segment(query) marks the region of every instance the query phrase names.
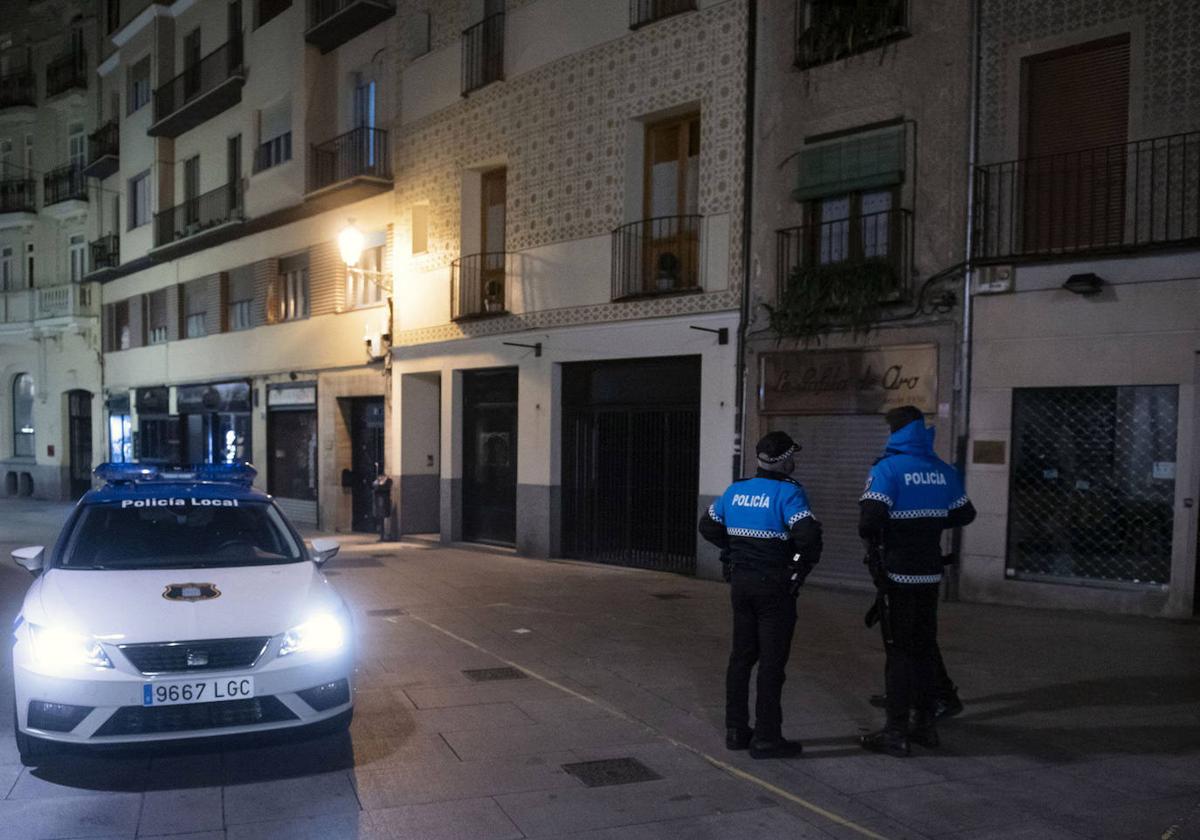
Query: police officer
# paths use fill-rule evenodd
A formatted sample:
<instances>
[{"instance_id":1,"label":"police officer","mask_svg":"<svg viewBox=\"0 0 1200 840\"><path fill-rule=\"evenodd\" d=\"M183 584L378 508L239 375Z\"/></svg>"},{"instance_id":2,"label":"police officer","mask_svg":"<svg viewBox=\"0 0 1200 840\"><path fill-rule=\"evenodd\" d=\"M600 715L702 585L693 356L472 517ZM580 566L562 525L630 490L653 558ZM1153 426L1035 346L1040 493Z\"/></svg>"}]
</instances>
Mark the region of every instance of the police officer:
<instances>
[{"instance_id":1,"label":"police officer","mask_svg":"<svg viewBox=\"0 0 1200 840\"><path fill-rule=\"evenodd\" d=\"M937 607L943 564L940 539L943 529L965 526L974 520L975 512L957 472L933 453L933 429L926 429L923 414L913 405L890 410L886 416L891 432L884 454L873 466L860 502L859 533L868 546L868 561L879 592L885 642L886 724L882 730L862 737L863 748L905 757L910 751L910 741L932 748L939 744L935 723L938 672Z\"/></svg>"},{"instance_id":2,"label":"police officer","mask_svg":"<svg viewBox=\"0 0 1200 840\"><path fill-rule=\"evenodd\" d=\"M784 739L781 729L781 695L796 617L796 597L805 577L821 556L821 527L809 507L802 485L790 478L799 446L783 431L767 433L757 445L758 470L755 477L736 481L710 507L699 523L700 535L721 549L725 580L732 582L733 640L726 678L726 747L734 751L749 748L753 758L791 757L801 753L801 743ZM750 727L748 704L750 674L757 662L756 725Z\"/></svg>"}]
</instances>

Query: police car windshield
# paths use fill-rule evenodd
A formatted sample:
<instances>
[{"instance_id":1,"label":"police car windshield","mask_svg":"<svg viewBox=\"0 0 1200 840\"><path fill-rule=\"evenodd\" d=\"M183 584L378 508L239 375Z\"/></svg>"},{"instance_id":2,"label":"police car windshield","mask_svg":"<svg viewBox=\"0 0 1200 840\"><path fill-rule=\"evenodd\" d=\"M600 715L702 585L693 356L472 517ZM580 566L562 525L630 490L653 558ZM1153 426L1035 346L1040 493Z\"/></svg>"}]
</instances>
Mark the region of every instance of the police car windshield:
<instances>
[{"instance_id":1,"label":"police car windshield","mask_svg":"<svg viewBox=\"0 0 1200 840\"><path fill-rule=\"evenodd\" d=\"M230 567L287 563L302 560L302 551L276 509L268 503L243 500L164 497L160 499L130 499L84 506L56 566L68 569L140 569Z\"/></svg>"}]
</instances>

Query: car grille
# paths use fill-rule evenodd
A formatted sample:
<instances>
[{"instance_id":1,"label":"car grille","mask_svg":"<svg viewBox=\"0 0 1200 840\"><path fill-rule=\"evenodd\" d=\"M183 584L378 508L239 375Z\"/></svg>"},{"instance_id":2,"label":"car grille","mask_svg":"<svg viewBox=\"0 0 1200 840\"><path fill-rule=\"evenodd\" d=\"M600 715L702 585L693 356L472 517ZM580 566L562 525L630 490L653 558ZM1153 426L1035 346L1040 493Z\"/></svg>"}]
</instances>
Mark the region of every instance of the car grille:
<instances>
[{"instance_id":1,"label":"car grille","mask_svg":"<svg viewBox=\"0 0 1200 840\"><path fill-rule=\"evenodd\" d=\"M267 645L269 637L242 638L120 645L120 649L129 661L143 674L155 674L175 672L191 672L250 668L255 664Z\"/></svg>"},{"instance_id":2,"label":"car grille","mask_svg":"<svg viewBox=\"0 0 1200 840\"><path fill-rule=\"evenodd\" d=\"M121 707L94 733L94 737L149 734L194 731L298 720L297 716L275 697L265 696L249 699L156 707L129 706Z\"/></svg>"}]
</instances>

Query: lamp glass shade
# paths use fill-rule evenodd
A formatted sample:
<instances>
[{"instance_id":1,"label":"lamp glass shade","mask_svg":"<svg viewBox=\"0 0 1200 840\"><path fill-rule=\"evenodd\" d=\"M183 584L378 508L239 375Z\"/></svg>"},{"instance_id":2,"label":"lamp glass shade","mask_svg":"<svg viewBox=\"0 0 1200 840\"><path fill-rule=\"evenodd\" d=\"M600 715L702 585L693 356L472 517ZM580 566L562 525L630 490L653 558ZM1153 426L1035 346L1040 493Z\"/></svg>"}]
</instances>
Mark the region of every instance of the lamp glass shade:
<instances>
[{"instance_id":1,"label":"lamp glass shade","mask_svg":"<svg viewBox=\"0 0 1200 840\"><path fill-rule=\"evenodd\" d=\"M346 265L352 267L357 264L364 248L365 239L361 231L355 225L351 224L342 230L338 237L338 245L341 256Z\"/></svg>"}]
</instances>

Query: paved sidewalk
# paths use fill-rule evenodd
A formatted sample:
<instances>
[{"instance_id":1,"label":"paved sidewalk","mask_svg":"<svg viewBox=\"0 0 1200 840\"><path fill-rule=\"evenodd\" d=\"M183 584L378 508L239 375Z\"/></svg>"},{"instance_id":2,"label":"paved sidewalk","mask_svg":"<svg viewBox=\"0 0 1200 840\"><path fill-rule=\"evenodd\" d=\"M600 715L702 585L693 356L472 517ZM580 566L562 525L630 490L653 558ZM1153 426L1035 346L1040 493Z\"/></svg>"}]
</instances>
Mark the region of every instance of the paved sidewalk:
<instances>
[{"instance_id":1,"label":"paved sidewalk","mask_svg":"<svg viewBox=\"0 0 1200 840\"><path fill-rule=\"evenodd\" d=\"M863 595L816 589L804 590L785 700L785 730L806 743L805 755L797 760L757 762L723 749L722 684L729 630L727 589L719 583L584 564L535 561L500 553L406 544L379 545L353 537L328 569L355 612L362 650L356 716L350 737L172 755L78 758L31 772L19 767L9 732L0 735L0 837L384 838L939 838L1200 838L1200 624L953 604L943 608L943 649L969 708L943 729L944 748L902 760L865 754L855 738L879 719L865 698L880 685L882 661L877 635L862 626ZM51 534L65 508L32 509L0 502L0 551ZM658 779L590 788L563 766L609 758L636 758ZM29 577L6 562L0 569L0 621L13 616ZM464 670L518 668L521 678L472 681ZM12 703L8 674L4 673L0 702Z\"/></svg>"}]
</instances>

